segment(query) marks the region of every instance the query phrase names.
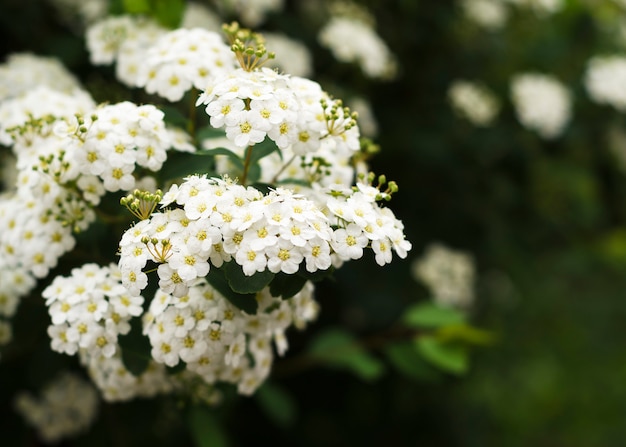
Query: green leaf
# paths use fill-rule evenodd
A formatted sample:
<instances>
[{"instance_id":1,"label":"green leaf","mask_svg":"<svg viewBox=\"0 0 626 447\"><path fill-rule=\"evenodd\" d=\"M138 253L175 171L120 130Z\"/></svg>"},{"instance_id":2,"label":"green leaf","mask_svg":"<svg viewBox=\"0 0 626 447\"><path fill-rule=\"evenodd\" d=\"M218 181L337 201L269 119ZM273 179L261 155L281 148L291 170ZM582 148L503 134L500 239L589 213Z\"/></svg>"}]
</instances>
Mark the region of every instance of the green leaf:
<instances>
[{"instance_id":1,"label":"green leaf","mask_svg":"<svg viewBox=\"0 0 626 447\"><path fill-rule=\"evenodd\" d=\"M313 341L309 351L311 357L327 366L350 371L362 379L367 381L371 381L380 377L384 371L384 366L382 362L368 353L351 334L341 329L330 329L319 334Z\"/></svg>"},{"instance_id":2,"label":"green leaf","mask_svg":"<svg viewBox=\"0 0 626 447\"><path fill-rule=\"evenodd\" d=\"M220 148L206 149L202 149L198 150L195 154L199 156L208 156L223 155L227 156L234 165L239 169L243 170L244 163L242 159L235 153L229 149L218 147Z\"/></svg>"},{"instance_id":3,"label":"green leaf","mask_svg":"<svg viewBox=\"0 0 626 447\"><path fill-rule=\"evenodd\" d=\"M460 342L472 345L489 345L493 344L495 340L495 336L492 332L481 329L465 324L458 324L456 325L449 325L438 329L436 335L439 340L446 342Z\"/></svg>"},{"instance_id":4,"label":"green leaf","mask_svg":"<svg viewBox=\"0 0 626 447\"><path fill-rule=\"evenodd\" d=\"M411 379L419 381L432 381L437 380L440 376L437 370L422 357L418 353L415 345L410 342L403 342L389 345L385 350L385 354L390 362L398 372Z\"/></svg>"},{"instance_id":5,"label":"green leaf","mask_svg":"<svg viewBox=\"0 0 626 447\"><path fill-rule=\"evenodd\" d=\"M250 148L246 148L246 153L251 150L252 150L250 161L251 164L256 164L261 159L265 157L278 150L278 148L274 141L269 138L265 138L262 142L255 145Z\"/></svg>"},{"instance_id":6,"label":"green leaf","mask_svg":"<svg viewBox=\"0 0 626 447\"><path fill-rule=\"evenodd\" d=\"M467 347L456 343L449 343L441 340L435 336L426 335L418 337L415 342L418 352L428 361L435 366L447 372L459 375L464 374L468 369L468 354Z\"/></svg>"},{"instance_id":7,"label":"green leaf","mask_svg":"<svg viewBox=\"0 0 626 447\"><path fill-rule=\"evenodd\" d=\"M133 14L150 13L151 9L149 0L123 0L123 8L126 13Z\"/></svg>"},{"instance_id":8,"label":"green leaf","mask_svg":"<svg viewBox=\"0 0 626 447\"><path fill-rule=\"evenodd\" d=\"M164 113L164 121L169 124L185 129L187 126L188 120L181 111L176 108L172 106L168 106L160 106L160 108Z\"/></svg>"},{"instance_id":9,"label":"green leaf","mask_svg":"<svg viewBox=\"0 0 626 447\"><path fill-rule=\"evenodd\" d=\"M257 272L250 276L245 275L241 267L236 262L232 261L221 266L230 287L234 292L242 294L255 294L263 289L270 284L275 275L271 272L267 270L261 272Z\"/></svg>"},{"instance_id":10,"label":"green leaf","mask_svg":"<svg viewBox=\"0 0 626 447\"><path fill-rule=\"evenodd\" d=\"M153 4L153 13L158 22L162 25L168 28L173 29L177 28L181 22L186 4L184 0L152 0Z\"/></svg>"},{"instance_id":11,"label":"green leaf","mask_svg":"<svg viewBox=\"0 0 626 447\"><path fill-rule=\"evenodd\" d=\"M225 131L222 129L217 129L211 126L205 126L196 131L196 139L201 142L208 139L225 138Z\"/></svg>"},{"instance_id":12,"label":"green leaf","mask_svg":"<svg viewBox=\"0 0 626 447\"><path fill-rule=\"evenodd\" d=\"M282 297L284 300L292 297L300 291L301 291L307 281L305 277L295 274L287 274L280 271L273 279L270 284L270 293L275 297Z\"/></svg>"},{"instance_id":13,"label":"green leaf","mask_svg":"<svg viewBox=\"0 0 626 447\"><path fill-rule=\"evenodd\" d=\"M139 376L146 370L151 359L151 346L148 337L143 335L142 330L142 323L140 318L132 318L130 322L131 328L128 334L119 336L118 340L121 351L122 360L126 368L135 376Z\"/></svg>"},{"instance_id":14,"label":"green leaf","mask_svg":"<svg viewBox=\"0 0 626 447\"><path fill-rule=\"evenodd\" d=\"M228 447L229 443L225 433L212 412L207 407L196 405L189 409L188 416L186 419L189 429L190 434L196 447Z\"/></svg>"},{"instance_id":15,"label":"green leaf","mask_svg":"<svg viewBox=\"0 0 626 447\"><path fill-rule=\"evenodd\" d=\"M208 158L205 159L193 153L177 152L170 152L167 159L159 173L160 180L164 182L170 180L179 179L196 174L209 174L213 173L214 164L212 159Z\"/></svg>"},{"instance_id":16,"label":"green leaf","mask_svg":"<svg viewBox=\"0 0 626 447\"><path fill-rule=\"evenodd\" d=\"M243 294L233 291L226 278L222 268L211 268L206 278L210 285L216 289L221 295L238 308L250 314L256 314L258 306L256 299L256 294Z\"/></svg>"},{"instance_id":17,"label":"green leaf","mask_svg":"<svg viewBox=\"0 0 626 447\"><path fill-rule=\"evenodd\" d=\"M282 388L272 383L266 382L255 394L258 403L268 417L279 426L285 428L293 425L296 419L297 413L297 409L296 402L291 395Z\"/></svg>"},{"instance_id":18,"label":"green leaf","mask_svg":"<svg viewBox=\"0 0 626 447\"><path fill-rule=\"evenodd\" d=\"M465 315L461 312L455 309L439 306L430 302L423 302L410 307L406 310L402 318L403 322L411 327L428 328L435 328L446 325L463 323L465 320Z\"/></svg>"}]
</instances>

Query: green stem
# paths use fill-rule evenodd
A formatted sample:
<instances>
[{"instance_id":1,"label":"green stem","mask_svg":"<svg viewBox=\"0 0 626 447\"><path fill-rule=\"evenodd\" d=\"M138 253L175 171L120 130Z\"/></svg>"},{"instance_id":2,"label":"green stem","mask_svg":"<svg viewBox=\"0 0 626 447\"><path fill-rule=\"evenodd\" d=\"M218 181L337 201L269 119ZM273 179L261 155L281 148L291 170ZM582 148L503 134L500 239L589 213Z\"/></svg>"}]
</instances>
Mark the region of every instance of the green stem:
<instances>
[{"instance_id":1,"label":"green stem","mask_svg":"<svg viewBox=\"0 0 626 447\"><path fill-rule=\"evenodd\" d=\"M246 155L244 163L244 167L241 180L241 184L245 186L249 169L251 162L251 156L253 148L253 145L251 145L247 148L246 153Z\"/></svg>"},{"instance_id":2,"label":"green stem","mask_svg":"<svg viewBox=\"0 0 626 447\"><path fill-rule=\"evenodd\" d=\"M276 183L278 179L278 178L293 161L296 157L295 153L281 168L272 179L272 183Z\"/></svg>"},{"instance_id":3,"label":"green stem","mask_svg":"<svg viewBox=\"0 0 626 447\"><path fill-rule=\"evenodd\" d=\"M189 99L190 99L189 104L189 116L187 124L187 131L195 142L196 114L196 99L198 95L198 90L194 87L191 88Z\"/></svg>"}]
</instances>

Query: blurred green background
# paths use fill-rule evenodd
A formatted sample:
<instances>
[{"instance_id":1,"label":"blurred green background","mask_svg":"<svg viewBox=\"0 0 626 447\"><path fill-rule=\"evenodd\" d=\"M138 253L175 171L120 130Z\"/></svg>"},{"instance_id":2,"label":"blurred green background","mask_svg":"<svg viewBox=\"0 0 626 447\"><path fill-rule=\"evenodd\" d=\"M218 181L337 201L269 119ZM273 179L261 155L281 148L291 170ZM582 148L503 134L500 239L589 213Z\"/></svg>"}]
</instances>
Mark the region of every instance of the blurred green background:
<instances>
[{"instance_id":1,"label":"blurred green background","mask_svg":"<svg viewBox=\"0 0 626 447\"><path fill-rule=\"evenodd\" d=\"M354 91L369 99L378 122L381 151L371 161L372 170L398 182L400 189L389 206L404 223L408 239L414 244L408 258L379 269L372 260L346 265L333 280L321 283L316 295L322 309L320 320L302 333L291 333L288 359L276 362L273 381L292 397L296 416L291 424L282 426L264 412L259 398L234 398L215 415L230 445L271 445L508 446L574 447L623 445L626 434L626 356L623 346L623 320L626 315L626 176L609 148L607 133L610 126L624 126L624 116L612 108L591 102L582 82L588 59L597 54L625 53L626 43L613 32L626 15L616 1L568 0L559 12L546 17L513 6L505 28L495 31L485 30L465 18L458 2L442 0L362 0L376 19L376 29L399 59L399 78L385 82L368 79L353 65L337 63L316 40L317 25L302 14L302 2L287 1L283 12L270 16L263 29L280 30L307 43L314 57L315 79L331 91ZM340 325L365 336L389 327L409 304L429 298L427 289L411 277L411 264L433 240L473 254L477 268L476 300L471 315L473 324L496 334L494 344L473 350L468 373L460 376L424 370L417 380L389 369L379 381L367 382L345 372L319 368L289 369L290 358L296 358L314 331ZM97 96L112 78L108 70L89 66L83 39L66 27L46 1L3 0L0 10L0 49L3 54L24 51L60 57ZM71 445L184 445L192 443L168 402L141 401L103 406L102 415L92 434L67 443ZM532 70L553 74L574 93L572 120L561 137L545 142L518 122L509 98L509 81L517 73ZM479 80L490 86L503 103L502 111L493 126L479 129L455 115L447 99L447 88L458 77ZM3 432L18 444L29 437L9 409L1 411ZM3 403L10 400L13 387L23 383L0 362ZM27 306L16 317L16 332L25 331L19 322Z\"/></svg>"}]
</instances>

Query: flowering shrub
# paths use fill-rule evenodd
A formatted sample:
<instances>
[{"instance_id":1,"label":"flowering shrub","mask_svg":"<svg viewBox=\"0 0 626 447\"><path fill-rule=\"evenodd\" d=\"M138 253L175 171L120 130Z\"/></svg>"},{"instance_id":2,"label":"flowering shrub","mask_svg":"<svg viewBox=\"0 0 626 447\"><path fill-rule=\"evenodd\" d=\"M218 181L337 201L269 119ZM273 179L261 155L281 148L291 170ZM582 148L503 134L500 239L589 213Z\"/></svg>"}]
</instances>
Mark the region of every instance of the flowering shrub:
<instances>
[{"instance_id":1,"label":"flowering shrub","mask_svg":"<svg viewBox=\"0 0 626 447\"><path fill-rule=\"evenodd\" d=\"M94 17L85 24L84 36L92 65L112 65L118 82L153 99L154 103L142 101L97 102L79 81L54 60L27 53L13 53L1 68L5 89L0 96L0 142L11 150L4 155L17 174L3 173L4 191L0 197L0 246L2 345L11 345L11 322L22 300L32 295L43 297L49 317L47 332L53 352L76 357L103 399L111 402L173 394L213 404L221 400L220 383L234 384L239 394L252 395L270 376L275 355L286 355L291 326L302 330L319 315L320 307L314 296L316 283L331 276L347 262L370 255L380 267L407 256L411 246L404 233L404 225L385 204L398 189L396 183L369 171L367 159L375 146L360 136L358 116L315 81L268 67L276 55L266 49L264 37L233 22L219 31L197 27L168 29L149 15L125 15ZM49 398L39 403L29 397L20 398L15 407L38 429L43 440L51 443L85 429L93 420L94 394L85 392L89 402L65 410ZM377 77L388 63L358 56L368 72ZM85 406L84 419L68 426L63 414ZM58 421L47 421L47 412L57 412ZM249 10L248 23L262 20ZM115 242L115 246L99 245L99 239Z\"/></svg>"}]
</instances>

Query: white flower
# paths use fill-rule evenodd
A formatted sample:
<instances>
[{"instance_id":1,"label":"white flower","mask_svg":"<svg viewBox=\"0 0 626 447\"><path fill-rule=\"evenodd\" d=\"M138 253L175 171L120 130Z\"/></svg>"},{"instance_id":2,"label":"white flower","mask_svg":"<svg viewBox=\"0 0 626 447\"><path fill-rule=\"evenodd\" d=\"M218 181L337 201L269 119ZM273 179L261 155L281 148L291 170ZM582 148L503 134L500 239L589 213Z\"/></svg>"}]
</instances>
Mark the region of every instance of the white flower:
<instances>
[{"instance_id":1,"label":"white flower","mask_svg":"<svg viewBox=\"0 0 626 447\"><path fill-rule=\"evenodd\" d=\"M588 61L584 80L586 89L592 100L598 103L610 105L620 111L626 110L626 90L623 86L626 81L626 58L617 54L612 56L595 56Z\"/></svg>"},{"instance_id":2,"label":"white flower","mask_svg":"<svg viewBox=\"0 0 626 447\"><path fill-rule=\"evenodd\" d=\"M368 77L385 79L394 77L396 72L396 64L395 57L384 42L370 25L359 19L349 17L333 16L319 32L318 39L322 45L330 49L335 57L341 62L356 62Z\"/></svg>"},{"instance_id":3,"label":"white flower","mask_svg":"<svg viewBox=\"0 0 626 447\"><path fill-rule=\"evenodd\" d=\"M472 304L474 297L473 291L475 271L473 258L467 253L451 249L438 243L433 243L427 247L423 257L415 261L412 266L413 274L416 280L423 282L430 290L435 301L444 306L467 308Z\"/></svg>"},{"instance_id":4,"label":"white flower","mask_svg":"<svg viewBox=\"0 0 626 447\"><path fill-rule=\"evenodd\" d=\"M544 139L552 139L558 137L563 131L570 119L572 98L569 91L562 83L552 76L534 73L525 73L514 76L511 83L511 94L519 122L529 129L535 131Z\"/></svg>"},{"instance_id":5,"label":"white flower","mask_svg":"<svg viewBox=\"0 0 626 447\"><path fill-rule=\"evenodd\" d=\"M505 1L499 0L461 0L461 6L466 17L478 25L490 30L501 30L508 20L509 14L508 8Z\"/></svg>"},{"instance_id":6,"label":"white flower","mask_svg":"<svg viewBox=\"0 0 626 447\"><path fill-rule=\"evenodd\" d=\"M498 100L492 92L483 85L463 80L457 80L449 87L448 96L457 115L469 120L473 124L479 126L487 126L491 124L499 112L500 105Z\"/></svg>"}]
</instances>

